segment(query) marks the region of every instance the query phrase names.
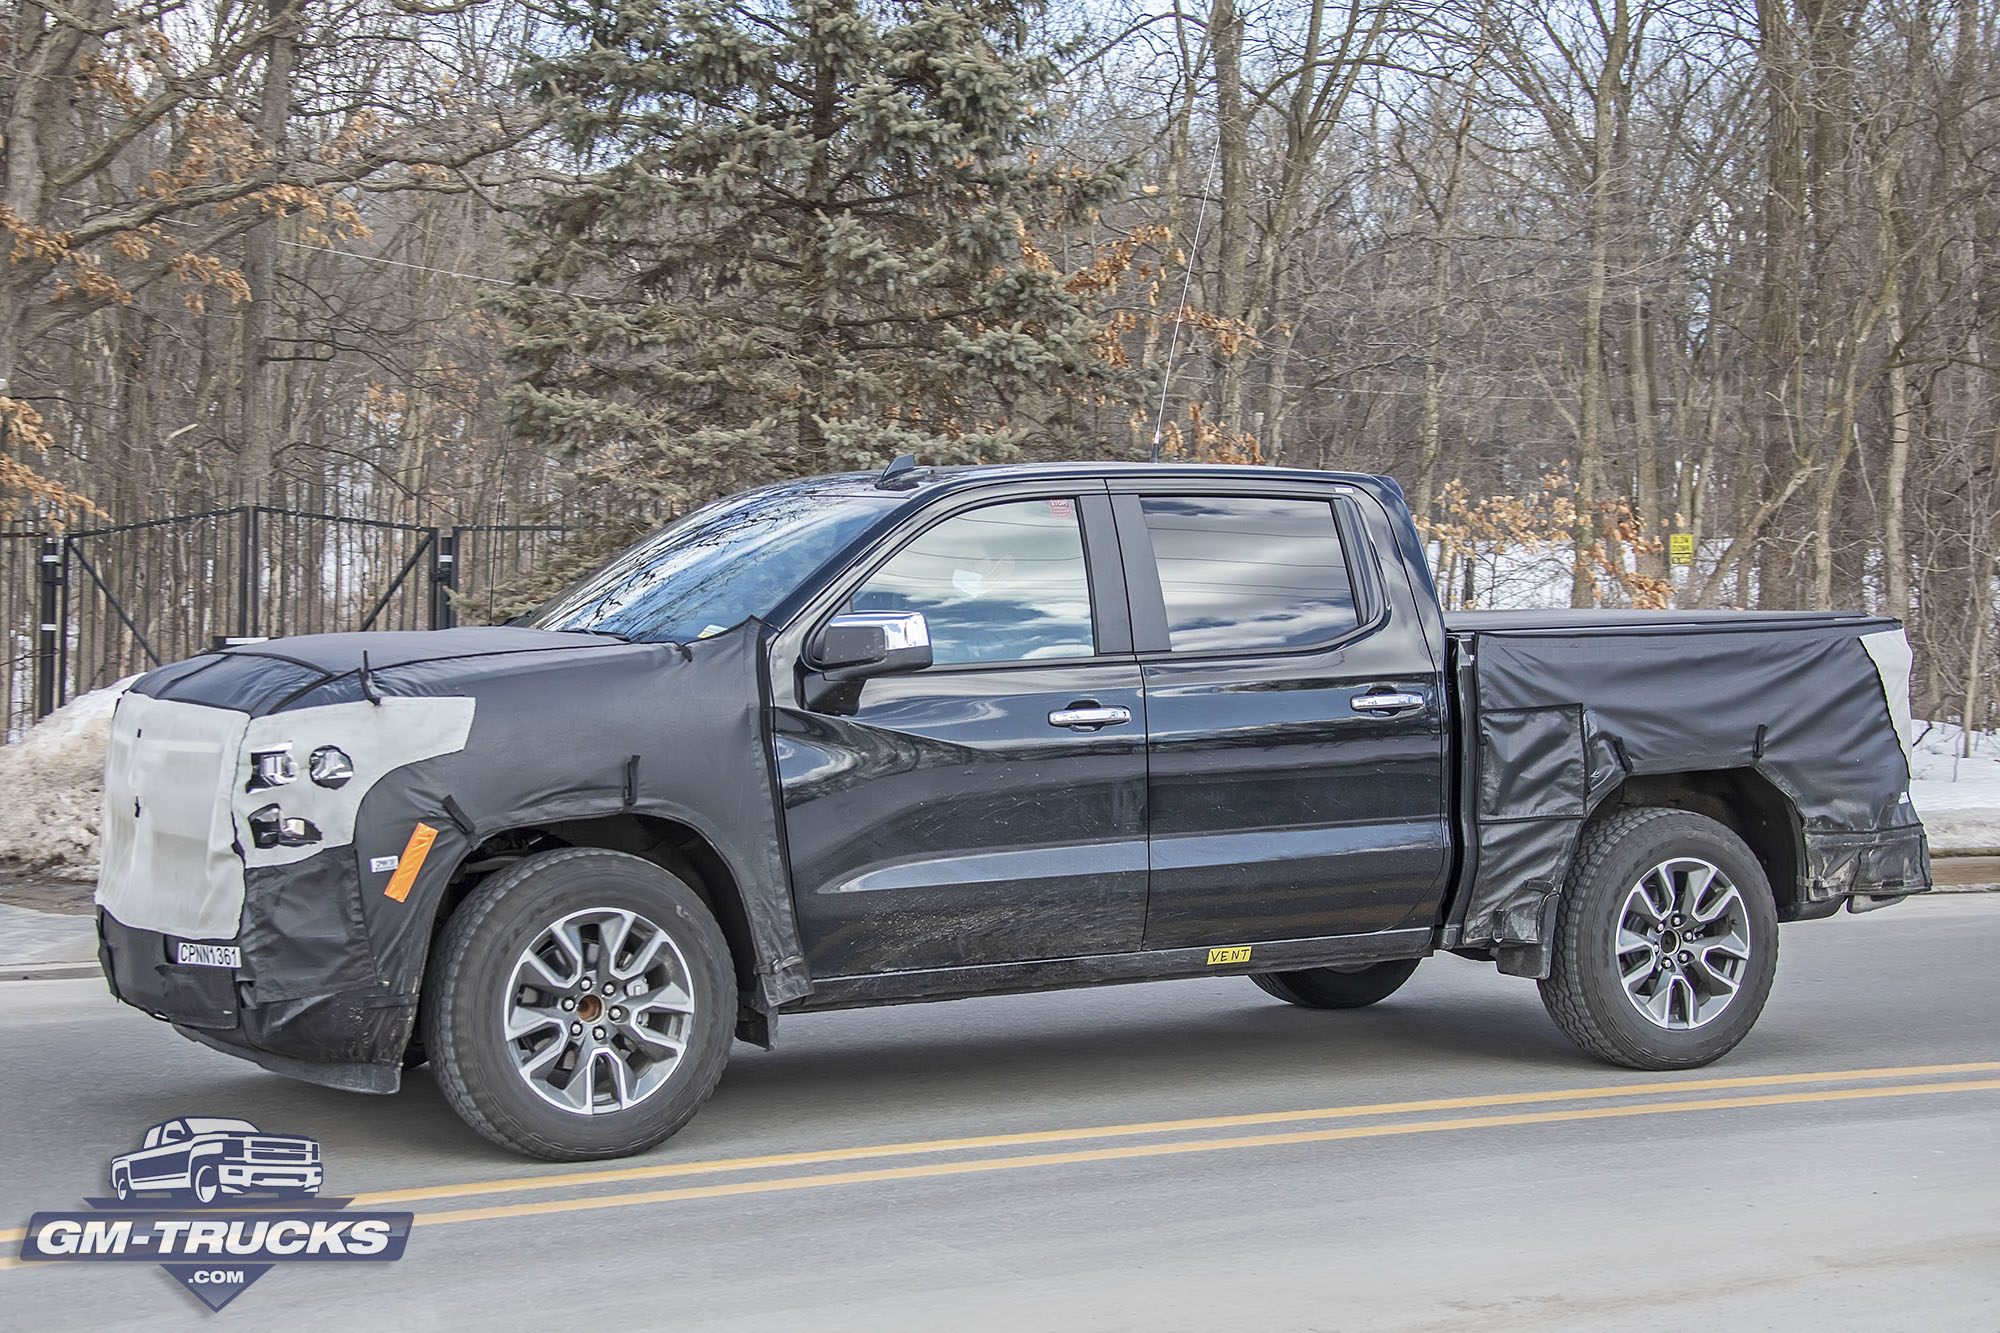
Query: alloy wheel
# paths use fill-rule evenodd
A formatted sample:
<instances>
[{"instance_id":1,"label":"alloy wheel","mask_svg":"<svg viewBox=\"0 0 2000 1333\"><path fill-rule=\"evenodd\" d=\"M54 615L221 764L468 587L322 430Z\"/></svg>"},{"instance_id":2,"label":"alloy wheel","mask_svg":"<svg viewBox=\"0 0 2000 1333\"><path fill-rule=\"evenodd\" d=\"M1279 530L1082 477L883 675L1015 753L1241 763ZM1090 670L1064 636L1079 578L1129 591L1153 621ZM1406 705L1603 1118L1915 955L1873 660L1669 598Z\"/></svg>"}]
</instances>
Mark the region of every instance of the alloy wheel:
<instances>
[{"instance_id":1,"label":"alloy wheel","mask_svg":"<svg viewBox=\"0 0 2000 1333\"><path fill-rule=\"evenodd\" d=\"M671 937L657 923L633 911L609 907L577 910L548 925L523 949L514 965L502 1004L502 1030L517 1073L538 1097L563 1111L581 1115L599 1115L625 1110L647 1100L668 1081L687 1049L696 1010L688 964Z\"/></svg>"},{"instance_id":2,"label":"alloy wheel","mask_svg":"<svg viewBox=\"0 0 2000 1333\"><path fill-rule=\"evenodd\" d=\"M1698 858L1682 857L1661 862L1639 877L1626 896L1615 926L1614 963L1628 999L1645 1020L1664 1030L1691 1030L1712 1022L1731 1005L1747 974L1752 948L1750 916L1740 890L1716 865Z\"/></svg>"}]
</instances>

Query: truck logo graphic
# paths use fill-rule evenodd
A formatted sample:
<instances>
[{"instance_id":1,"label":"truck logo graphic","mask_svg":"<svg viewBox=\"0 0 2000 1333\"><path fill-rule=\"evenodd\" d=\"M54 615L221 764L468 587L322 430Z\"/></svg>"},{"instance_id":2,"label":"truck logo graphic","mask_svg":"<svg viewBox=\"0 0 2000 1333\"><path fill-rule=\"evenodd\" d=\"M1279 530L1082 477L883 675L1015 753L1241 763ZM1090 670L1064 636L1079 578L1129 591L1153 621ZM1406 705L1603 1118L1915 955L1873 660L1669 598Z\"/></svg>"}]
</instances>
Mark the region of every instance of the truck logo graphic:
<instances>
[{"instance_id":1,"label":"truck logo graphic","mask_svg":"<svg viewBox=\"0 0 2000 1333\"><path fill-rule=\"evenodd\" d=\"M316 1196L323 1178L318 1142L303 1137L262 1133L248 1120L186 1116L156 1124L146 1131L142 1147L111 1159L110 1184L119 1201L163 1191L173 1198L213 1206L228 1196L266 1194L288 1199Z\"/></svg>"},{"instance_id":2,"label":"truck logo graphic","mask_svg":"<svg viewBox=\"0 0 2000 1333\"><path fill-rule=\"evenodd\" d=\"M211 1310L220 1310L276 1264L295 1262L380 1262L401 1259L413 1219L410 1213L343 1211L351 1199L319 1197L324 1175L319 1142L306 1136L262 1131L248 1119L184 1115L151 1125L138 1148L113 1156L108 1169L111 1197L85 1199L91 1211L35 1213L23 1234L19 1258L25 1261L156 1262Z\"/></svg>"}]
</instances>

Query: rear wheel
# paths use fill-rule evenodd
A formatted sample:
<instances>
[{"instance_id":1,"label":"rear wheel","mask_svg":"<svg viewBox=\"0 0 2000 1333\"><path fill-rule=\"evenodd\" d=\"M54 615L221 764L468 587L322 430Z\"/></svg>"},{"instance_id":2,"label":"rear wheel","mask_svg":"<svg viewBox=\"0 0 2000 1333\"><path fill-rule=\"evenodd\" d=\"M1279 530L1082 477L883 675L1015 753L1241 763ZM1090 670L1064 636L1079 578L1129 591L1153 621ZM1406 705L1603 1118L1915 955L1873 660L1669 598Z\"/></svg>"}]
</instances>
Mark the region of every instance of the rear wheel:
<instances>
[{"instance_id":1,"label":"rear wheel","mask_svg":"<svg viewBox=\"0 0 2000 1333\"><path fill-rule=\"evenodd\" d=\"M1583 1049L1605 1061L1632 1068L1663 1070L1703 1066L1741 1042L1760 1015L1774 980L1779 938L1774 899L1760 862L1739 836L1713 819L1681 809L1648 808L1623 811L1586 830L1559 908L1550 977L1540 983L1544 1004L1560 1028Z\"/></svg>"},{"instance_id":2,"label":"rear wheel","mask_svg":"<svg viewBox=\"0 0 2000 1333\"><path fill-rule=\"evenodd\" d=\"M1327 967L1278 973L1253 974L1250 979L1265 992L1289 1003L1303 1007L1322 1009L1343 1009L1363 1007L1383 1000L1400 988L1413 973L1420 959L1400 959L1350 970Z\"/></svg>"},{"instance_id":3,"label":"rear wheel","mask_svg":"<svg viewBox=\"0 0 2000 1333\"><path fill-rule=\"evenodd\" d=\"M475 890L453 914L438 944L427 1001L423 1048L453 1109L484 1137L519 1152L555 1161L631 1155L669 1137L693 1116L718 1082L733 1035L736 1004L734 974L726 941L706 905L687 883L639 857L595 849L568 849L529 858Z\"/></svg>"}]
</instances>

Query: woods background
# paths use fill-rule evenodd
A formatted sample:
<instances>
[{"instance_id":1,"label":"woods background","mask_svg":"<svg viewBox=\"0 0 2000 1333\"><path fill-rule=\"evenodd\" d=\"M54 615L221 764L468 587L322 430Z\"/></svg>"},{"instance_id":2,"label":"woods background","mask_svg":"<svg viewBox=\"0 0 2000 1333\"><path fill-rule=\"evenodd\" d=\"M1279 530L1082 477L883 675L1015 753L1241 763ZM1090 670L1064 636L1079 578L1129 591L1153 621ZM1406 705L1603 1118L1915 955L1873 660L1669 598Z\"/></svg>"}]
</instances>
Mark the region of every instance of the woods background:
<instances>
[{"instance_id":1,"label":"woods background","mask_svg":"<svg viewBox=\"0 0 2000 1333\"><path fill-rule=\"evenodd\" d=\"M1433 537L1452 601L1872 609L1910 622L1918 715L1991 725L2000 382L1992 266L2000 223L2000 7L1924 0L1750 0L1719 7L1631 0L1032 6L821 0L614 6L532 0L5 0L0 5L0 483L17 530L129 522L250 502L431 525L564 522L573 535L510 588L518 602L667 515L758 480L919 455L929 461L1158 456L1357 469L1398 477ZM1695 535L1695 565L1668 567L1667 533Z\"/></svg>"}]
</instances>

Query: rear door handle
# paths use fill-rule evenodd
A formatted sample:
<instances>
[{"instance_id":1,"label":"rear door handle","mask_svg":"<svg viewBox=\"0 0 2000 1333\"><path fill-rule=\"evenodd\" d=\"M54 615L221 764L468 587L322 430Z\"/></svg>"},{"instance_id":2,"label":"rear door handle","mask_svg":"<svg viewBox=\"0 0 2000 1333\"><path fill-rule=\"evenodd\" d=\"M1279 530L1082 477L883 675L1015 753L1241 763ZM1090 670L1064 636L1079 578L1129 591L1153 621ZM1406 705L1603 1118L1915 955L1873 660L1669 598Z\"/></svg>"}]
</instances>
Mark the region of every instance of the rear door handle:
<instances>
[{"instance_id":1,"label":"rear door handle","mask_svg":"<svg viewBox=\"0 0 2000 1333\"><path fill-rule=\"evenodd\" d=\"M1093 704L1077 704L1068 708L1052 711L1048 715L1049 725L1081 730L1094 730L1107 726L1129 723L1132 715L1128 708L1113 706L1100 706Z\"/></svg>"},{"instance_id":2,"label":"rear door handle","mask_svg":"<svg viewBox=\"0 0 2000 1333\"><path fill-rule=\"evenodd\" d=\"M1403 711L1423 707L1427 702L1427 697L1421 693L1397 691L1367 694L1351 697L1350 708L1358 712L1374 712L1383 713Z\"/></svg>"}]
</instances>

